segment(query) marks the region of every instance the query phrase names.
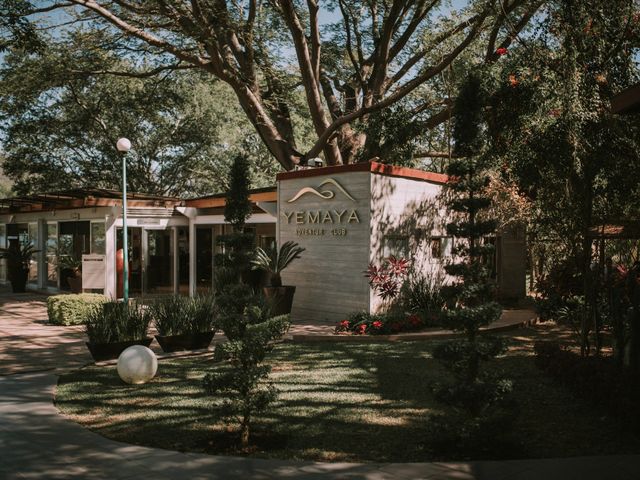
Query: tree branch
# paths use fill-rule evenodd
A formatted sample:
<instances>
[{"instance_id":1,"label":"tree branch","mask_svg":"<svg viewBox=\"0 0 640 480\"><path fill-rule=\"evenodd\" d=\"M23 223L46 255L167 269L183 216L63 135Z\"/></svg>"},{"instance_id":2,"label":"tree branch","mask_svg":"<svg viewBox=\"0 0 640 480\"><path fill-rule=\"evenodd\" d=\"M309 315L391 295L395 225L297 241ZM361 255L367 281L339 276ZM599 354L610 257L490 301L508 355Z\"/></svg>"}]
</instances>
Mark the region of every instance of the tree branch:
<instances>
[{"instance_id":1,"label":"tree branch","mask_svg":"<svg viewBox=\"0 0 640 480\"><path fill-rule=\"evenodd\" d=\"M471 17L445 32L437 36L429 47L418 51L418 52L409 58L400 68L387 82L387 87L391 86L399 81L428 53L441 43L450 38L456 35L475 22L478 21L479 15L475 15Z\"/></svg>"},{"instance_id":2,"label":"tree branch","mask_svg":"<svg viewBox=\"0 0 640 480\"><path fill-rule=\"evenodd\" d=\"M89 71L77 70L71 70L70 72L75 74L90 75L109 75L134 78L147 78L155 76L166 71L184 70L198 68L194 65L184 65L179 63L173 65L161 66L145 72L106 70Z\"/></svg>"},{"instance_id":3,"label":"tree branch","mask_svg":"<svg viewBox=\"0 0 640 480\"><path fill-rule=\"evenodd\" d=\"M444 57L440 63L426 70L421 74L417 76L400 87L393 93L385 98L369 106L364 106L357 110L349 114L343 116L333 121L329 127L322 133L313 146L305 156L311 158L318 155L318 154L341 126L365 115L389 106L403 98L424 82L436 75L449 65L476 37L489 13L488 7L478 18L475 25L460 44L450 53Z\"/></svg>"},{"instance_id":4,"label":"tree branch","mask_svg":"<svg viewBox=\"0 0 640 480\"><path fill-rule=\"evenodd\" d=\"M92 0L70 0L75 4L85 7L95 12L112 24L131 35L144 41L149 44L174 55L181 60L203 67L208 66L211 62L201 57L192 55L170 43L159 38L125 21L106 8L96 3Z\"/></svg>"}]
</instances>

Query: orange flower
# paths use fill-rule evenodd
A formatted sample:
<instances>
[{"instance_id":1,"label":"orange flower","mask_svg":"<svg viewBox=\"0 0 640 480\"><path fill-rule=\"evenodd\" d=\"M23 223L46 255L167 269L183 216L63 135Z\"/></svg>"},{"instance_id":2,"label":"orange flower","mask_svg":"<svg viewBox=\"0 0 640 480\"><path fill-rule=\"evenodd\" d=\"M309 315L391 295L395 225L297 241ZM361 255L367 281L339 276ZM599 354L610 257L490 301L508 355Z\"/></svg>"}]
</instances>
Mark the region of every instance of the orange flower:
<instances>
[{"instance_id":1,"label":"orange flower","mask_svg":"<svg viewBox=\"0 0 640 480\"><path fill-rule=\"evenodd\" d=\"M510 74L508 78L511 87L516 87L520 83L515 74Z\"/></svg>"}]
</instances>

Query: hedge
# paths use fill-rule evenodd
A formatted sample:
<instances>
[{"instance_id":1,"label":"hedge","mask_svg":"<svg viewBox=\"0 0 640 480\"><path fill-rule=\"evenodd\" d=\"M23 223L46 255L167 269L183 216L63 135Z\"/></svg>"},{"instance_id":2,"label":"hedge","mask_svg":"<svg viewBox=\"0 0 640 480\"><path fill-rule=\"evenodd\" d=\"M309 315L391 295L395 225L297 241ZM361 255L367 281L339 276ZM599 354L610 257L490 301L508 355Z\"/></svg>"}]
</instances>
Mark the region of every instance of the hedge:
<instances>
[{"instance_id":1,"label":"hedge","mask_svg":"<svg viewBox=\"0 0 640 480\"><path fill-rule=\"evenodd\" d=\"M99 294L87 294L64 294L47 297L47 309L49 322L58 325L74 325L83 324L86 318L87 314L95 305L102 304L109 300L106 296Z\"/></svg>"}]
</instances>

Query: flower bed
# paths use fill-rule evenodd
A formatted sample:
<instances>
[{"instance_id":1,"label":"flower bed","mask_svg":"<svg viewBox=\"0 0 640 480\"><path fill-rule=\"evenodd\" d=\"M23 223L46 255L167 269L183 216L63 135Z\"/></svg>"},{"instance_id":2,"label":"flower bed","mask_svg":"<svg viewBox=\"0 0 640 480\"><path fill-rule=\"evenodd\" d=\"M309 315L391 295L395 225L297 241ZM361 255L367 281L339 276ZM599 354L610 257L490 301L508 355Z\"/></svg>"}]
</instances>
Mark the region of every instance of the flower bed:
<instances>
[{"instance_id":1,"label":"flower bed","mask_svg":"<svg viewBox=\"0 0 640 480\"><path fill-rule=\"evenodd\" d=\"M416 331L420 330L426 327L435 325L437 321L437 317L427 319L418 314L370 314L366 312L358 312L350 315L348 318L337 323L335 330L335 334L372 335L385 335Z\"/></svg>"}]
</instances>

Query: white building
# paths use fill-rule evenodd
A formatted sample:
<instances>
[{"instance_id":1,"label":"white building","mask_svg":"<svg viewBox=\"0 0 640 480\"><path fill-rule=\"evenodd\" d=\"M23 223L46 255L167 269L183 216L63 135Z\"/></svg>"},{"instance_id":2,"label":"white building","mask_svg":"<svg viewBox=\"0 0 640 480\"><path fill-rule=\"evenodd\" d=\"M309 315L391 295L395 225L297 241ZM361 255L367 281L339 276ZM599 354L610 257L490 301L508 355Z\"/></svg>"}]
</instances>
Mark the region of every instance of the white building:
<instances>
[{"instance_id":1,"label":"white building","mask_svg":"<svg viewBox=\"0 0 640 480\"><path fill-rule=\"evenodd\" d=\"M293 321L335 322L354 310L376 310L379 300L373 295L363 274L369 263L379 263L390 254L411 258L417 270L440 268L450 255L452 242L444 230L444 210L439 202L438 196L446 179L444 175L380 164L374 162L280 173L277 178L277 187L254 190L251 194L253 212L246 227L256 235L256 244L265 247L293 239L307 250L283 274L283 282L297 286L292 315ZM12 242L31 242L40 251L33 257L28 288L52 291L70 291L70 259L82 260L82 288L115 298L121 296L122 268L122 201L120 192L84 189L0 200L0 249ZM128 197L127 222L130 269L130 295L135 298L174 293L191 294L211 288L216 268L216 256L225 249L220 237L231 230L224 220L224 194L186 200L130 193ZM525 294L525 260L524 235L519 231L496 236L495 273L501 296L519 298ZM0 282L7 282L6 268L3 262L0 266Z\"/></svg>"}]
</instances>

